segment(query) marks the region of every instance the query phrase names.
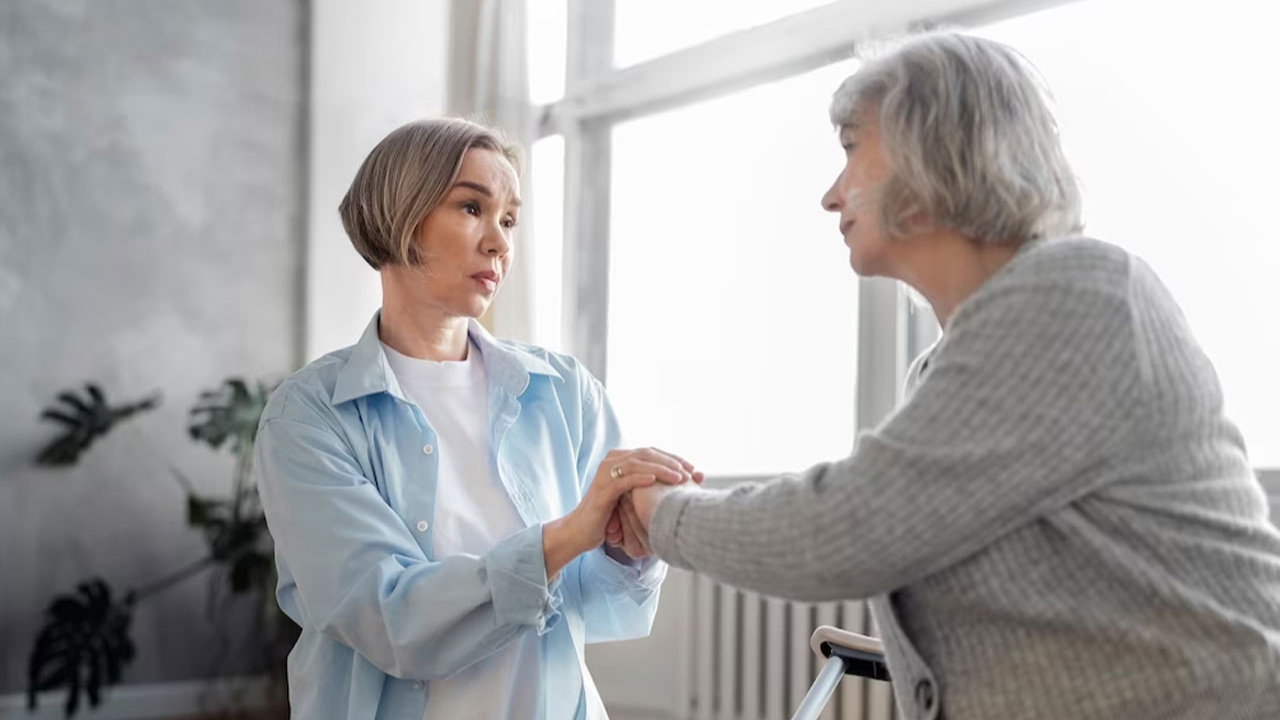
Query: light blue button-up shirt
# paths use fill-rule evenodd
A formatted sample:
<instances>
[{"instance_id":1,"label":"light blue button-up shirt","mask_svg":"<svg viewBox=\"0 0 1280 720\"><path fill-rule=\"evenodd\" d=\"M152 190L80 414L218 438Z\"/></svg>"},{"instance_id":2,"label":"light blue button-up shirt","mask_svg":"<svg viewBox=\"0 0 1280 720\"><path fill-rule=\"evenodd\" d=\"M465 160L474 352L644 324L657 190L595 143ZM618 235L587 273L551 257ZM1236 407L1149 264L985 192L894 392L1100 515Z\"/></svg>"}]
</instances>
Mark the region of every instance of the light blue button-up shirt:
<instances>
[{"instance_id":1,"label":"light blue button-up shirt","mask_svg":"<svg viewBox=\"0 0 1280 720\"><path fill-rule=\"evenodd\" d=\"M438 469L437 437L421 410L404 396L384 354L376 315L357 344L322 357L291 376L272 394L261 420L255 449L262 503L276 547L279 605L303 630L288 662L290 702L295 719L419 720L432 684L499 650L525 632L541 636L540 708L529 708L528 718L602 718L604 713L582 661L584 643L640 638L649 634L667 566L656 559L621 565L598 548L578 557L548 583L542 547L542 523L564 516L578 504L604 455L621 442L617 422L601 385L573 358L522 344L496 340L472 320L469 335L481 353L487 376L493 464L526 526L483 555L435 556L432 540Z\"/></svg>"}]
</instances>

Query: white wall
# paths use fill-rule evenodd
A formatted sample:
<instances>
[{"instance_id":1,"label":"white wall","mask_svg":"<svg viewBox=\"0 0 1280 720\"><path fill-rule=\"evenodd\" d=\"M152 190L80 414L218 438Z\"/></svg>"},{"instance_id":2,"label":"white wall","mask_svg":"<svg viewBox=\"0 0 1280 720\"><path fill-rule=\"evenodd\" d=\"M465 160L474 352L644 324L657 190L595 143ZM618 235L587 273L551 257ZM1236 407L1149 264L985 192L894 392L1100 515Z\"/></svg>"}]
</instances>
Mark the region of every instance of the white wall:
<instances>
[{"instance_id":1,"label":"white wall","mask_svg":"<svg viewBox=\"0 0 1280 720\"><path fill-rule=\"evenodd\" d=\"M360 163L376 143L395 127L414 119L445 112L448 35L448 0L380 0L374 4L345 0L313 0L311 33L310 182L308 190L305 360L311 360L329 351L354 343L380 303L379 276L355 253L340 224L337 208Z\"/></svg>"},{"instance_id":2,"label":"white wall","mask_svg":"<svg viewBox=\"0 0 1280 720\"><path fill-rule=\"evenodd\" d=\"M644 720L682 717L682 687L689 672L688 659L692 594L692 574L672 568L662 588L658 613L650 636L639 640L589 645L586 654L588 666L612 720Z\"/></svg>"}]
</instances>

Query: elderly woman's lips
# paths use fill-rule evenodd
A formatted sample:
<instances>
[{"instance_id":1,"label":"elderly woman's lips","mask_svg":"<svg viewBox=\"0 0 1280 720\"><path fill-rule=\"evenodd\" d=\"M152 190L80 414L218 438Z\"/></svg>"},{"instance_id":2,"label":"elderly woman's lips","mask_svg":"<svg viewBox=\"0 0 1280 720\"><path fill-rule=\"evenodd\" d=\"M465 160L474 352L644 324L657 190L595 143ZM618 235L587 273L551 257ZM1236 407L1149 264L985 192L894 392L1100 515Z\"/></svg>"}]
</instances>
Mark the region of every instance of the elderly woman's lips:
<instances>
[{"instance_id":1,"label":"elderly woman's lips","mask_svg":"<svg viewBox=\"0 0 1280 720\"><path fill-rule=\"evenodd\" d=\"M849 230L855 223L855 221L848 221L840 224L839 228L842 236L847 234Z\"/></svg>"}]
</instances>

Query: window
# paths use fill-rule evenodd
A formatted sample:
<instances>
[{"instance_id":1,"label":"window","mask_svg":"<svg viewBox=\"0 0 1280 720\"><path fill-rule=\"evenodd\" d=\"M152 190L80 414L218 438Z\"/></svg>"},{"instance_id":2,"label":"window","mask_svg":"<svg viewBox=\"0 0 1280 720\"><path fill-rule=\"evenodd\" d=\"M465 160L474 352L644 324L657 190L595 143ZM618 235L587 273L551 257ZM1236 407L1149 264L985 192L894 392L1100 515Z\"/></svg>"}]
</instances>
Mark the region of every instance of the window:
<instances>
[{"instance_id":1,"label":"window","mask_svg":"<svg viewBox=\"0 0 1280 720\"><path fill-rule=\"evenodd\" d=\"M531 264L530 274L535 280L535 299L532 310L532 338L534 343L555 351L561 351L564 347L562 332L563 285L564 187L564 138L558 134L538 139L531 147L531 176L529 181L532 198L530 203L532 231L532 253L519 261Z\"/></svg>"},{"instance_id":2,"label":"window","mask_svg":"<svg viewBox=\"0 0 1280 720\"><path fill-rule=\"evenodd\" d=\"M562 98L565 91L567 42L566 38L567 22L567 0L538 0L526 7L526 14L529 93L531 102L536 105L554 102Z\"/></svg>"},{"instance_id":3,"label":"window","mask_svg":"<svg viewBox=\"0 0 1280 720\"><path fill-rule=\"evenodd\" d=\"M1125 247L1151 264L1178 301L1222 380L1228 414L1241 426L1254 466L1280 468L1280 325L1273 313L1280 305L1280 240L1269 212L1280 196L1280 107L1273 91L1280 53L1273 36L1280 23L1278 5L1240 0L1220 0L1211 6L1120 0L1089 0L1033 13L982 28L980 34L1011 44L1038 66L1057 97L1064 144L1083 185L1087 234Z\"/></svg>"},{"instance_id":4,"label":"window","mask_svg":"<svg viewBox=\"0 0 1280 720\"><path fill-rule=\"evenodd\" d=\"M610 393L629 436L688 455L709 472L726 476L798 470L816 461L846 456L854 434L854 395L857 286L834 217L820 208L820 197L843 165L838 140L827 118L827 98L854 66L847 62L789 79L616 126L613 133L607 372Z\"/></svg>"},{"instance_id":5,"label":"window","mask_svg":"<svg viewBox=\"0 0 1280 720\"><path fill-rule=\"evenodd\" d=\"M732 32L757 26L828 3L833 0L737 0L714 2L691 2L687 0L616 0L615 17L615 66L625 67L700 43Z\"/></svg>"},{"instance_id":6,"label":"window","mask_svg":"<svg viewBox=\"0 0 1280 720\"><path fill-rule=\"evenodd\" d=\"M754 318L776 319L792 296L785 290L773 306L763 283L798 269L762 259L787 227L800 261L840 249L816 198L840 156L823 154L826 99L845 73L857 38L899 31L918 21L965 26L1015 46L1040 67L1058 98L1066 148L1084 183L1088 233L1126 247L1148 261L1172 290L1220 374L1230 413L1243 429L1255 466L1280 467L1280 371L1280 335L1253 319L1280 305L1280 243L1261 219L1280 190L1280 137L1269 71L1280 66L1280 51L1269 37L1280 24L1280 5L1244 0L1223 0L1210 8L1137 0L1082 0L1058 3L1035 0L932 0L928 3L867 3L860 0L744 0L731 6L658 0L541 0L530 5L533 101L548 104L540 119L545 140L534 147L534 226L559 222L559 210L543 207L567 201L562 247L534 242L538 274L565 266L564 292L539 282L535 341L570 350L606 379L633 442L669 443L718 474L770 473L846 452L852 440L847 409L853 386L839 380L822 403L806 379L820 375L857 379L860 425L872 424L890 404L905 362L926 345L933 328L928 312L913 312L904 294L875 282L856 282L843 263L834 261L801 325L826 334L837 350L822 359L752 353L749 344L767 336L746 324ZM736 404L732 393L751 377L771 377L779 390L751 408ZM646 357L645 336L660 328L686 356ZM676 396L688 406L720 410L662 418ZM576 68L565 66L565 46L578 50ZM544 154L557 170L538 169ZM805 361L831 364L798 370Z\"/></svg>"}]
</instances>

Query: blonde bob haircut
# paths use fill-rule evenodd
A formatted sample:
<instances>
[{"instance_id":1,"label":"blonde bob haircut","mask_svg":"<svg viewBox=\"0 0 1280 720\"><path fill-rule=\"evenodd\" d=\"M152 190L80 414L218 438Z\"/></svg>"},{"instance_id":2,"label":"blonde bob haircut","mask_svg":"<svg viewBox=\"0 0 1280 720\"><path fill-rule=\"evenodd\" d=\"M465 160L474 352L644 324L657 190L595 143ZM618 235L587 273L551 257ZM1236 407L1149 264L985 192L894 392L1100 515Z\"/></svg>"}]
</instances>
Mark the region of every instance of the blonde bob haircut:
<instances>
[{"instance_id":1,"label":"blonde bob haircut","mask_svg":"<svg viewBox=\"0 0 1280 720\"><path fill-rule=\"evenodd\" d=\"M436 118L412 122L397 128L376 145L360 166L350 187L338 207L343 226L357 252L375 269L388 265L419 265L422 258L414 235L425 217L443 201L456 181L465 153L474 147L501 153L520 174L519 153L498 130L459 118Z\"/></svg>"},{"instance_id":2,"label":"blonde bob haircut","mask_svg":"<svg viewBox=\"0 0 1280 720\"><path fill-rule=\"evenodd\" d=\"M1082 231L1079 184L1063 152L1047 88L1029 61L1011 48L993 41L951 32L931 32L906 38L878 49L834 94L830 109L831 123L856 130L860 122L875 119L892 172L884 188L881 223L889 238L907 237L919 218L982 242L1021 244L1028 240L1072 234Z\"/></svg>"}]
</instances>

